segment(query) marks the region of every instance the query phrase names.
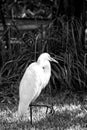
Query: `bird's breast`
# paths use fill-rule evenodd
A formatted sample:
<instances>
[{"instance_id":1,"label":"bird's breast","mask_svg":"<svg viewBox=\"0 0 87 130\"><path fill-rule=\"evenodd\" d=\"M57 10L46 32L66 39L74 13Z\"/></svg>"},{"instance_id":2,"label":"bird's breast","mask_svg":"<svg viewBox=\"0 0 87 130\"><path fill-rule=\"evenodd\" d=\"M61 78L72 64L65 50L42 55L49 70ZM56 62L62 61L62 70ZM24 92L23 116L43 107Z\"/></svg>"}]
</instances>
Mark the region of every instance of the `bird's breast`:
<instances>
[{"instance_id":1,"label":"bird's breast","mask_svg":"<svg viewBox=\"0 0 87 130\"><path fill-rule=\"evenodd\" d=\"M45 87L48 83L50 79L51 74L51 70L49 66L47 64L42 66L37 64L38 63L32 63L30 67L29 67L32 72L35 73L37 79L36 79L39 84L41 84L41 89Z\"/></svg>"}]
</instances>

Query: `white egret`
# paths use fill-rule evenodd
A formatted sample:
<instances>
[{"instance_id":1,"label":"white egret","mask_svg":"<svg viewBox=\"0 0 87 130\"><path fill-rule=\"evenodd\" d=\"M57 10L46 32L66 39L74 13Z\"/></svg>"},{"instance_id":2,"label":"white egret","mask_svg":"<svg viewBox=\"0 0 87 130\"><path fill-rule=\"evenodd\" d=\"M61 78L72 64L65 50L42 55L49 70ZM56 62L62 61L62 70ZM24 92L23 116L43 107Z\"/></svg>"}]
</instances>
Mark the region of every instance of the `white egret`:
<instances>
[{"instance_id":1,"label":"white egret","mask_svg":"<svg viewBox=\"0 0 87 130\"><path fill-rule=\"evenodd\" d=\"M39 57L37 61L38 62L35 62L31 63L27 69L26 70L24 74L20 83L19 90L19 100L18 113L19 117L23 116L26 111L27 110L29 105L40 95L42 89L45 88L48 83L50 79L51 73L51 66L49 61L52 61L58 63L55 59L54 59L47 53L42 53Z\"/></svg>"}]
</instances>

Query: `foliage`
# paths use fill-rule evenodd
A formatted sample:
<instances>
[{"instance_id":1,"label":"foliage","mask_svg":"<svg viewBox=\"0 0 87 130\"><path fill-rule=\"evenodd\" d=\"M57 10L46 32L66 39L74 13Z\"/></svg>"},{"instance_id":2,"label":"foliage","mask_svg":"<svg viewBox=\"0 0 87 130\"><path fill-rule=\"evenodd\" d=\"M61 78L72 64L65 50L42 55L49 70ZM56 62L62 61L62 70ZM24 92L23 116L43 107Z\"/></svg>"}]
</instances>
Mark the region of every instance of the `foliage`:
<instances>
[{"instance_id":1,"label":"foliage","mask_svg":"<svg viewBox=\"0 0 87 130\"><path fill-rule=\"evenodd\" d=\"M26 0L25 1L21 0L11 1L7 0L6 2L3 2L3 10L5 17L10 18L14 18L12 19L17 18L29 18L33 19L32 18L36 19L39 18L41 19L46 18L50 18L52 12L51 11L51 7L50 3L53 4L55 3L53 2L52 2L49 0L49 1L45 3L40 0L36 1L37 0L28 0L30 1Z\"/></svg>"},{"instance_id":2,"label":"foliage","mask_svg":"<svg viewBox=\"0 0 87 130\"><path fill-rule=\"evenodd\" d=\"M80 20L74 17L68 20L66 16L62 16L64 17L59 17L56 21L56 26L53 25L50 29L50 33L51 32L48 39L46 40L48 41L46 46L47 46L49 52L54 54L54 56L59 62L59 64L56 68L56 65L53 65L56 71L55 78L54 75L52 75L51 80L53 80L52 83L53 81L52 87L57 90L65 90L65 86L72 91L77 92L86 90L87 86L86 78L87 78L86 68L85 67L86 63L84 62L85 58L84 44L83 39L83 28L82 24ZM56 83L55 81L56 79ZM60 86L61 84L61 88Z\"/></svg>"},{"instance_id":3,"label":"foliage","mask_svg":"<svg viewBox=\"0 0 87 130\"><path fill-rule=\"evenodd\" d=\"M54 94L59 91L64 91L67 89L73 91L82 91L86 89L86 85L87 85L86 79L87 75L85 66L86 64L84 61L84 50L82 38L83 37L82 33L83 29L82 22L74 17L68 20L66 16L62 16L60 17L59 17L55 20L50 23L50 24L46 29L45 35L44 33L43 35L41 28L33 32L28 35L25 35L25 31L23 34L17 31L16 38L16 42L13 44L11 44L11 48L9 53L10 55L8 59L8 56L4 62L3 60L3 65L0 71L0 90L3 96L2 95L3 99L5 97L4 90L4 88L8 96L10 92L11 94L15 99L19 97L17 97L18 92L18 88L14 87L16 83L19 84L21 78L25 70L30 63L36 60L40 53L45 52L45 51L51 54L59 63L58 65L54 64L52 64L52 74L50 82L50 90L52 95L56 95ZM32 45L31 43L31 39L34 39ZM2 54L4 60L6 56L7 56ZM29 42L29 46L26 45L27 41ZM33 34L32 38L29 36ZM15 88L15 93L11 93L13 92ZM8 86L7 89L4 87ZM47 92L49 91L47 87Z\"/></svg>"}]
</instances>

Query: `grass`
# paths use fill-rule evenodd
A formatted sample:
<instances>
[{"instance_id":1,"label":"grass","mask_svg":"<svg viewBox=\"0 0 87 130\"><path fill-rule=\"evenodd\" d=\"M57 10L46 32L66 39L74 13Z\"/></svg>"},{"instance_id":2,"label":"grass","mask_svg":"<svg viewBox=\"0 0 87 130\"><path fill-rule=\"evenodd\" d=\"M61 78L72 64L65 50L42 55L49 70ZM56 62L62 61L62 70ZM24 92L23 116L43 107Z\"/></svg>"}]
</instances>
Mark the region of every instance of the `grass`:
<instances>
[{"instance_id":1,"label":"grass","mask_svg":"<svg viewBox=\"0 0 87 130\"><path fill-rule=\"evenodd\" d=\"M54 108L55 112L53 115L49 114L49 111L47 115L46 112L46 108L42 107L33 107L33 125L30 124L30 121L29 110L27 111L25 115L21 121L18 120L17 113L17 105L2 103L0 103L0 130L86 130L87 128L87 112L84 105L79 101L76 95L69 96L68 98L63 98L66 97L64 94L65 93L61 93L56 96L51 98L47 95L41 94L39 98L34 102L39 104L43 103L54 104Z\"/></svg>"}]
</instances>

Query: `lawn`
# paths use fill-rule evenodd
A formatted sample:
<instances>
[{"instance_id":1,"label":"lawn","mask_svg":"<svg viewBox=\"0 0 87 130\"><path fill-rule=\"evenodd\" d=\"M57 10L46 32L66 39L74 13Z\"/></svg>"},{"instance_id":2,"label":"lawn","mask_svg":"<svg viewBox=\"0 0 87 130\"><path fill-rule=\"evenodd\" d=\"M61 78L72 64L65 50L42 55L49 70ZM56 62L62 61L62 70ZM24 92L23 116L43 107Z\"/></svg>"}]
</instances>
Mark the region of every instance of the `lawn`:
<instances>
[{"instance_id":1,"label":"lawn","mask_svg":"<svg viewBox=\"0 0 87 130\"><path fill-rule=\"evenodd\" d=\"M50 97L47 95L41 94L37 100L36 99L35 103L44 104L52 104L53 102L53 105L55 112L53 115L49 113L50 109L49 108L47 115L46 112L46 108L42 107L33 107L33 125L30 124L30 117L29 110L27 111L25 115L21 121L18 120L17 113L17 106L19 105L14 105L10 103L6 104L7 103L0 103L0 130L87 130L87 116L86 103L84 104L81 102L80 101L77 95L73 94L68 95L68 96L66 99L65 93L61 93L54 97Z\"/></svg>"}]
</instances>

